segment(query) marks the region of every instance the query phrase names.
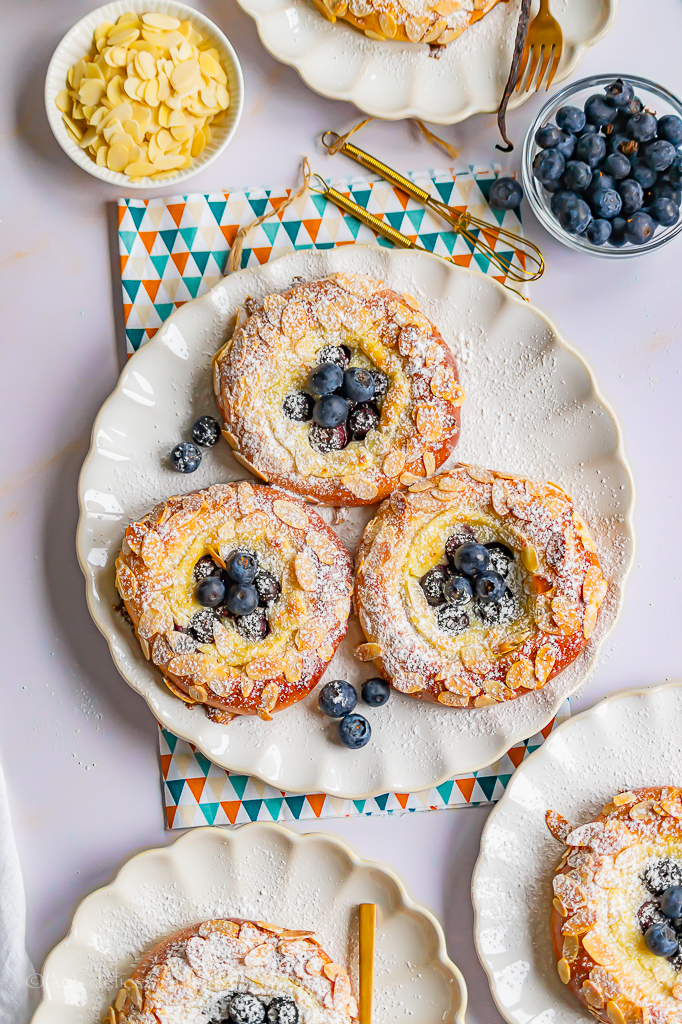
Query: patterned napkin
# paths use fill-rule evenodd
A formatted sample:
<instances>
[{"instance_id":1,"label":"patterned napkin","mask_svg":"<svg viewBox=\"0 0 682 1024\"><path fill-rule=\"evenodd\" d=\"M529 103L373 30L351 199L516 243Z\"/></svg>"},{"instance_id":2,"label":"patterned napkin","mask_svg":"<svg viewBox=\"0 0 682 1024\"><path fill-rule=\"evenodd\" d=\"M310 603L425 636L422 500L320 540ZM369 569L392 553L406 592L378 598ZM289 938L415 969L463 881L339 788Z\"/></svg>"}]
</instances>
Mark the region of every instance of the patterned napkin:
<instances>
[{"instance_id":1,"label":"patterned napkin","mask_svg":"<svg viewBox=\"0 0 682 1024\"><path fill-rule=\"evenodd\" d=\"M292 192L287 188L257 189L144 200L123 198L118 201L119 245L127 350L130 355L149 339L177 307L205 293L222 278L231 245L239 229L270 209L276 212ZM215 766L191 744L160 728L160 750L167 828L228 824L259 820L289 820L403 813L449 807L473 806L498 800L518 764L542 742L555 723L536 736L516 745L495 765L419 793L385 794L369 800L349 801L314 793L303 796L283 793L253 778L231 773ZM242 254L242 267L253 267L297 249L325 249L355 243L391 244L320 196L310 192L248 234ZM462 236L454 233L442 219L387 183L356 175L331 182L362 206L432 252L451 256L457 265L471 267L504 283L505 277ZM491 185L500 172L497 165L470 166L464 170L433 170L409 174L415 182L457 209L522 235L518 213L493 210L486 201ZM513 253L487 233L484 238L496 251L510 259ZM567 700L555 722L571 714Z\"/></svg>"}]
</instances>

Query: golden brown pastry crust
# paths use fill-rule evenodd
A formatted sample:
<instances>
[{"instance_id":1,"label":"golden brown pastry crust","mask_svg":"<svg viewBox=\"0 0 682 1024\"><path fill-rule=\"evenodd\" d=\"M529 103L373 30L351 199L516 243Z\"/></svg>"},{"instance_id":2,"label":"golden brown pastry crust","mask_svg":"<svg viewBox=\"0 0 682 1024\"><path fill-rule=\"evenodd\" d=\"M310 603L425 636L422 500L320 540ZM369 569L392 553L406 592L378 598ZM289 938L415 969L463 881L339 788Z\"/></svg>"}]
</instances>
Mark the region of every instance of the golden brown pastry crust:
<instances>
[{"instance_id":1,"label":"golden brown pastry crust","mask_svg":"<svg viewBox=\"0 0 682 1024\"><path fill-rule=\"evenodd\" d=\"M313 0L315 7L333 24L338 18L351 24L365 33L368 37L380 40L391 39L398 41L443 45L453 41L493 9L500 0L404 0L340 0Z\"/></svg>"},{"instance_id":2,"label":"golden brown pastry crust","mask_svg":"<svg viewBox=\"0 0 682 1024\"><path fill-rule=\"evenodd\" d=\"M206 1005L232 991L248 991L255 995L290 997L297 1003L301 1024L349 1024L358 1013L347 972L330 958L311 932L295 931L264 923L234 918L206 921L181 930L160 943L147 955L119 992L109 1014L109 1024L158 1024L159 1020L193 1023Z\"/></svg>"},{"instance_id":3,"label":"golden brown pastry crust","mask_svg":"<svg viewBox=\"0 0 682 1024\"><path fill-rule=\"evenodd\" d=\"M591 635L607 588L591 536L564 491L552 483L540 483L478 467L461 465L454 470L413 484L407 494L396 493L383 503L366 529L356 557L355 605L367 640L355 653L361 660L373 660L384 678L403 693L454 707L478 707L511 700L532 689L541 688L579 655ZM514 569L522 614L515 622L490 628L474 622L459 636L449 637L438 628L433 610L427 603L419 582L422 575L444 559L445 543L458 525L471 525L482 542L501 541L515 551Z\"/></svg>"},{"instance_id":4,"label":"golden brown pastry crust","mask_svg":"<svg viewBox=\"0 0 682 1024\"><path fill-rule=\"evenodd\" d=\"M220 722L235 714L257 714L268 721L272 714L302 699L316 684L346 632L352 586L352 559L339 539L313 510L299 499L267 487L244 481L214 486L160 503L148 516L126 528L124 545L116 564L116 582L145 655L159 667L171 692L188 704L200 703ZM269 612L270 634L262 641L247 641L232 626L217 622L214 627L214 643L200 644L175 628L187 629L191 615L202 609L194 600L194 564L206 553L224 559L235 548L245 548L257 554L261 565L277 576L283 592Z\"/></svg>"},{"instance_id":5,"label":"golden brown pastry crust","mask_svg":"<svg viewBox=\"0 0 682 1024\"><path fill-rule=\"evenodd\" d=\"M259 309L249 313L214 360L214 386L225 424L225 436L240 461L262 479L322 504L351 506L372 503L440 466L452 451L459 437L459 407L464 399L454 358L435 326L420 312L415 299L400 295L366 276L338 273L326 279L298 285L283 294L269 295ZM281 410L285 395L304 388L309 371L315 366L317 353L327 344L348 344L356 355L353 364L374 367L388 375L391 384L382 405L379 429L370 431L365 441L352 441L343 450L320 454L308 444L309 424L289 420Z\"/></svg>"},{"instance_id":6,"label":"golden brown pastry crust","mask_svg":"<svg viewBox=\"0 0 682 1024\"><path fill-rule=\"evenodd\" d=\"M637 917L638 908L651 897L641 881L642 870L653 860L669 857L682 862L682 789L671 787L647 787L617 794L593 821L575 828L554 811L547 812L547 823L553 835L566 846L553 881L554 897L551 921L551 932L560 977L595 1018L607 1024L680 1024L682 1020L682 977L666 959L649 953Z\"/></svg>"}]
</instances>

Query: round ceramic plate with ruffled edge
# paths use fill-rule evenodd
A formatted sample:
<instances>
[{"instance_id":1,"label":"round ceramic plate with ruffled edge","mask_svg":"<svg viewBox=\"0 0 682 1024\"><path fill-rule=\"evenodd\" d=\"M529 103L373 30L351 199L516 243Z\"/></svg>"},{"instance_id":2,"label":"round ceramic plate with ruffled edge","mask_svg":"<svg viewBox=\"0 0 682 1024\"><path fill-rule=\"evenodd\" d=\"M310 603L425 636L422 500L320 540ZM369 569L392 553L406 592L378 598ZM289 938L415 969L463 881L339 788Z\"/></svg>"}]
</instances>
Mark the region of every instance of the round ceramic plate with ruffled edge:
<instances>
[{"instance_id":1,"label":"round ceramic plate with ruffled edge","mask_svg":"<svg viewBox=\"0 0 682 1024\"><path fill-rule=\"evenodd\" d=\"M80 518L77 542L92 617L108 641L116 665L127 682L142 695L161 724L177 736L191 741L217 765L259 778L282 790L360 799L390 791L417 791L495 762L514 742L534 735L550 721L566 696L586 680L600 645L616 620L633 551L631 516L634 489L615 415L601 394L590 368L540 311L488 277L455 266L431 254L358 245L289 254L260 267L232 274L201 298L183 305L127 364L117 386L95 420L92 444L79 481ZM115 565L125 527L168 496L247 476L224 442L207 451L197 473L177 474L168 467L168 454L179 440L189 437L192 423L203 413L217 416L210 364L244 299L286 290L298 278L313 280L338 271L363 273L414 295L454 352L467 396L462 412L462 436L454 455L465 462L556 482L568 491L591 528L610 587L593 636L577 660L542 689L495 707L461 710L424 702L396 692L383 708L360 707L372 726L372 741L360 750L350 751L337 742L337 725L317 711L317 691L268 722L245 715L224 726L210 721L201 707L188 707L170 693L115 606L120 602L114 583ZM355 616L323 679L345 678L356 684L377 672L353 658L355 647L364 640ZM353 553L373 509L354 509L335 530ZM316 508L330 523L332 510Z\"/></svg>"},{"instance_id":2,"label":"round ceramic plate with ruffled edge","mask_svg":"<svg viewBox=\"0 0 682 1024\"><path fill-rule=\"evenodd\" d=\"M354 103L361 110L374 117L393 120L414 116L436 124L454 124L476 113L497 111L508 77L519 14L519 0L498 4L491 12L447 46L436 61L426 44L371 39L341 19L332 24L319 13L311 0L238 0L242 8L255 20L262 43L276 59L295 68L307 85L321 95ZM552 12L562 26L564 41L561 63L555 79L557 84L573 73L586 47L598 42L613 23L616 11L616 0L553 0ZM510 106L517 106L533 93L514 94Z\"/></svg>"},{"instance_id":3,"label":"round ceramic plate with ruffled edge","mask_svg":"<svg viewBox=\"0 0 682 1024\"><path fill-rule=\"evenodd\" d=\"M349 971L354 992L358 993L357 907L361 903L377 904L377 918L373 1014L374 1024L465 1024L467 990L459 969L448 959L442 926L426 908L411 899L400 879L386 865L362 859L340 839L321 833L297 834L275 824L253 823L234 829L198 828L167 846L141 852L126 863L111 883L87 896L76 910L68 936L48 955L43 971L43 998L32 1024L90 1024L103 1018L124 980L130 976L143 955L174 932L203 920L232 917L266 921L292 929L312 929L326 952Z\"/></svg>"},{"instance_id":4,"label":"round ceramic plate with ruffled edge","mask_svg":"<svg viewBox=\"0 0 682 1024\"><path fill-rule=\"evenodd\" d=\"M486 823L472 884L477 952L487 973L495 1003L509 1024L581 1024L592 1019L559 979L549 929L552 906L552 878L563 848L550 834L545 823L546 810L556 810L575 826L592 820L617 792L647 786L682 786L682 739L679 726L682 715L682 683L674 682L651 688L615 694L562 724L533 755L521 764Z\"/></svg>"}]
</instances>

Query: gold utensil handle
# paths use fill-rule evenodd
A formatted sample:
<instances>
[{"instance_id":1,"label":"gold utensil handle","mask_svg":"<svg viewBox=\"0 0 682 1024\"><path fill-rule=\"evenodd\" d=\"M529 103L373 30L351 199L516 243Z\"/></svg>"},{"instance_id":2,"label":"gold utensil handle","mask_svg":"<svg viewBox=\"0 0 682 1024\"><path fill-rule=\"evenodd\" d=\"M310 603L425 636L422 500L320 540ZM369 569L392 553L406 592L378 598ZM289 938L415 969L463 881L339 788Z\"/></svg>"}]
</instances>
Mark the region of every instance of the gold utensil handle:
<instances>
[{"instance_id":1,"label":"gold utensil handle","mask_svg":"<svg viewBox=\"0 0 682 1024\"><path fill-rule=\"evenodd\" d=\"M431 197L428 192L422 189L409 179L350 142L345 142L341 148L334 152L341 152L367 169L379 175L389 182L421 202L426 204ZM322 136L322 143L329 149L333 144L332 140L328 145L324 140L328 136L338 139L338 134L328 129Z\"/></svg>"},{"instance_id":2,"label":"gold utensil handle","mask_svg":"<svg viewBox=\"0 0 682 1024\"><path fill-rule=\"evenodd\" d=\"M371 1024L372 1018L376 917L376 904L359 904L359 977L360 981L359 1002L359 1024Z\"/></svg>"},{"instance_id":3,"label":"gold utensil handle","mask_svg":"<svg viewBox=\"0 0 682 1024\"><path fill-rule=\"evenodd\" d=\"M326 185L323 181L324 188L312 190L322 195L331 202L395 244L407 248L422 248L406 236L334 188Z\"/></svg>"}]
</instances>

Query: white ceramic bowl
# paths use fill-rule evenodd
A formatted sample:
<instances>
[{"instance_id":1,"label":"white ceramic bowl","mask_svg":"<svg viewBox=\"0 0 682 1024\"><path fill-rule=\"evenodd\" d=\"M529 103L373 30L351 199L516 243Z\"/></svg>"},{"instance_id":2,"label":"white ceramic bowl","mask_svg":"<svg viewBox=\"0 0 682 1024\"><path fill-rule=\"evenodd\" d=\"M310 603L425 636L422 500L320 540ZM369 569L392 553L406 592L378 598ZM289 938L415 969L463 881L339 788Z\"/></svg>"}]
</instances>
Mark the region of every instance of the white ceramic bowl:
<instances>
[{"instance_id":1,"label":"white ceramic bowl","mask_svg":"<svg viewBox=\"0 0 682 1024\"><path fill-rule=\"evenodd\" d=\"M198 11L174 0L115 0L85 15L66 35L55 50L47 70L45 85L45 103L48 122L60 146L76 164L95 177L125 190L175 186L185 181L209 165L225 150L235 133L241 117L244 99L244 82L240 64L234 49L226 37L216 25ZM221 63L227 75L230 104L221 125L213 129L211 141L189 167L157 182L149 178L133 181L124 174L97 165L90 155L78 147L67 132L55 101L58 93L66 87L68 69L92 49L94 29L104 21L114 22L124 13L130 11L138 13L159 12L189 21L203 36L209 38L219 53Z\"/></svg>"}]
</instances>

